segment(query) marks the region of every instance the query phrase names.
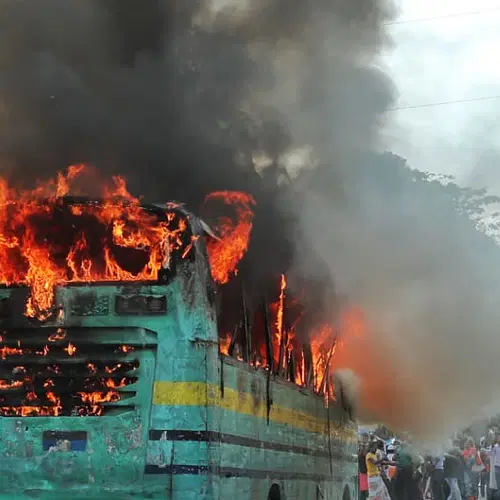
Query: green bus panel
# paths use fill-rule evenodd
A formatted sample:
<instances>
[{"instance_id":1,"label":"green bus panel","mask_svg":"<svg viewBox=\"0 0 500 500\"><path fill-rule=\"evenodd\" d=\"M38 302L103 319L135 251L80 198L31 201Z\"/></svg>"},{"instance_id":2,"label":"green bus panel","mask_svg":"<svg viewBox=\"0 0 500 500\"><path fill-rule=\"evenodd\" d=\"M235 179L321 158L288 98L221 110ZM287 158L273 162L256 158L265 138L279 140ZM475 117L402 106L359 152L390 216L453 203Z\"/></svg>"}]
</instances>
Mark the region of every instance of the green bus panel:
<instances>
[{"instance_id":1,"label":"green bus panel","mask_svg":"<svg viewBox=\"0 0 500 500\"><path fill-rule=\"evenodd\" d=\"M350 500L356 495L355 426L337 404L326 408L322 399L306 390L269 376L268 372L220 355L214 309L207 299L205 285L195 276L188 280L178 279L167 285L132 285L69 286L57 289L57 302L64 306L63 319L42 328L27 324L21 316L0 321L5 336L18 335L21 342L27 337L39 343L56 328L63 328L77 349L75 357L60 361L75 369L86 361L78 357L79 349L99 357L107 356L115 362L135 360L139 366L132 372L137 381L121 389L124 398L114 403L104 403L107 412L102 416L0 417L0 500L130 500L251 500L266 499L272 484L279 486L283 500ZM163 313L131 314L117 309L117 297L132 303L134 298L158 297L167 305ZM0 289L0 299L16 302L27 295L25 289ZM113 354L119 345L133 347L129 353ZM5 370L7 361L0 359L0 369Z\"/></svg>"}]
</instances>

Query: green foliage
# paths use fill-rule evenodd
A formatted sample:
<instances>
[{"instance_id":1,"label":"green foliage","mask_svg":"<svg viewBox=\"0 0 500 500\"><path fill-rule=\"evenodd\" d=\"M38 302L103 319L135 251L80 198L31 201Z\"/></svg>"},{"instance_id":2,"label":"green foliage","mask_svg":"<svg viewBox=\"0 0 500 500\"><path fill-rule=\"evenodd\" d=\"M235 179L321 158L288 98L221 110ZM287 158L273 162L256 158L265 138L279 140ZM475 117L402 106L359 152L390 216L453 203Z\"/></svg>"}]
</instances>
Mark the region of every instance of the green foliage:
<instances>
[{"instance_id":1,"label":"green foliage","mask_svg":"<svg viewBox=\"0 0 500 500\"><path fill-rule=\"evenodd\" d=\"M462 187L455 183L453 177L449 176L417 171L413 170L413 176L416 181L426 182L435 188L440 190L452 199L455 208L459 213L467 216L473 221L478 229L492 236L496 236L500 229L500 198L490 194L486 188L480 188Z\"/></svg>"},{"instance_id":2,"label":"green foliage","mask_svg":"<svg viewBox=\"0 0 500 500\"><path fill-rule=\"evenodd\" d=\"M387 440L392 438L395 436L391 429L384 424L379 424L381 425L378 425L374 432L375 435L382 439Z\"/></svg>"},{"instance_id":3,"label":"green foliage","mask_svg":"<svg viewBox=\"0 0 500 500\"><path fill-rule=\"evenodd\" d=\"M459 186L452 176L419 171L410 168L405 159L391 153L384 153L375 163L375 169L378 173L383 172L384 176L384 182L388 191L404 188L413 183L415 188L421 188L429 196L433 194L439 198L448 197L454 208L459 214L464 215L473 222L477 229L500 242L500 197L491 194L487 188L476 188Z\"/></svg>"}]
</instances>

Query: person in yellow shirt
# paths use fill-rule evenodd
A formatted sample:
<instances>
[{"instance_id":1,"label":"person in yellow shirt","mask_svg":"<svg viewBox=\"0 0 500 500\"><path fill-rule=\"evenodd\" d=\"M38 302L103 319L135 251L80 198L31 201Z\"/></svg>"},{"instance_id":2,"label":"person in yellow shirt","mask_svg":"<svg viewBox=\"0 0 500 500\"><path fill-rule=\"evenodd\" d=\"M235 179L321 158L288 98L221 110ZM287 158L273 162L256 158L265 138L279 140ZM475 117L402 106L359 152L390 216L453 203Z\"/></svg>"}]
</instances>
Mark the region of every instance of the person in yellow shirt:
<instances>
[{"instance_id":1,"label":"person in yellow shirt","mask_svg":"<svg viewBox=\"0 0 500 500\"><path fill-rule=\"evenodd\" d=\"M376 451L376 443L370 446L369 452L366 455L366 461L367 471L368 477L380 476L380 470L379 466L380 462L377 460Z\"/></svg>"},{"instance_id":2,"label":"person in yellow shirt","mask_svg":"<svg viewBox=\"0 0 500 500\"><path fill-rule=\"evenodd\" d=\"M369 499L374 500L390 500L390 496L386 486L381 476L380 466L385 465L393 465L393 463L386 460L377 460L376 450L377 452L377 441L372 441L369 446L369 450L366 456L366 462L368 479Z\"/></svg>"}]
</instances>

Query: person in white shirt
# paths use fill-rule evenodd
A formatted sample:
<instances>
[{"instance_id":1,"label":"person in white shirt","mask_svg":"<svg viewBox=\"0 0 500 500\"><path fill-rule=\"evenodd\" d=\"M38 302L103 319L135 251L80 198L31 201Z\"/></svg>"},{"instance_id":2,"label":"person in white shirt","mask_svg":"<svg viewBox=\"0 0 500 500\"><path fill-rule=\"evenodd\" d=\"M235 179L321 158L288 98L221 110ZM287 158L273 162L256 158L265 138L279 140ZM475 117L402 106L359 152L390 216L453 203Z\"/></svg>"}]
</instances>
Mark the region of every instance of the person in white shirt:
<instances>
[{"instance_id":1,"label":"person in white shirt","mask_svg":"<svg viewBox=\"0 0 500 500\"><path fill-rule=\"evenodd\" d=\"M490 489L497 490L500 486L500 434L495 435L495 442L490 451Z\"/></svg>"}]
</instances>

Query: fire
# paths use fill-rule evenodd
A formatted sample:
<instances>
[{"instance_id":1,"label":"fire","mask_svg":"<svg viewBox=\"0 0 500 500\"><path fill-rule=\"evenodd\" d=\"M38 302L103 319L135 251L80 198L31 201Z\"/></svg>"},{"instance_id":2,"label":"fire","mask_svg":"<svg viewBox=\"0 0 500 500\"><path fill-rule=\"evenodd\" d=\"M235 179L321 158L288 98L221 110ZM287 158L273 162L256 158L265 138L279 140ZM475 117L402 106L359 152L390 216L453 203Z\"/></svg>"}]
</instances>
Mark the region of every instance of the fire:
<instances>
[{"instance_id":1,"label":"fire","mask_svg":"<svg viewBox=\"0 0 500 500\"><path fill-rule=\"evenodd\" d=\"M0 348L0 359L5 360L7 356L14 355L19 355L23 354L23 350L18 348L17 348L4 347Z\"/></svg>"},{"instance_id":2,"label":"fire","mask_svg":"<svg viewBox=\"0 0 500 500\"><path fill-rule=\"evenodd\" d=\"M76 352L76 347L70 342L66 348L64 349L68 354L69 356L73 356Z\"/></svg>"},{"instance_id":3,"label":"fire","mask_svg":"<svg viewBox=\"0 0 500 500\"><path fill-rule=\"evenodd\" d=\"M91 363L88 363L87 365L88 371L89 369L90 374L94 374L97 373L98 370L95 364Z\"/></svg>"},{"instance_id":4,"label":"fire","mask_svg":"<svg viewBox=\"0 0 500 500\"><path fill-rule=\"evenodd\" d=\"M36 416L56 416L60 414L58 408L50 406L30 406L10 407L6 407L0 406L0 415L5 416L21 416L25 417Z\"/></svg>"},{"instance_id":5,"label":"fire","mask_svg":"<svg viewBox=\"0 0 500 500\"><path fill-rule=\"evenodd\" d=\"M123 377L123 378L118 381L117 381L113 379L106 379L104 383L108 387L114 389L126 386L128 382L127 378Z\"/></svg>"},{"instance_id":6,"label":"fire","mask_svg":"<svg viewBox=\"0 0 500 500\"><path fill-rule=\"evenodd\" d=\"M54 386L54 383L52 379L47 379L44 383L43 385L46 389Z\"/></svg>"},{"instance_id":7,"label":"fire","mask_svg":"<svg viewBox=\"0 0 500 500\"><path fill-rule=\"evenodd\" d=\"M280 292L278 301L276 305L276 318L274 336L274 358L276 366L280 366L283 358L284 336L284 320L285 298L285 293L287 284L286 279L283 273L280 280Z\"/></svg>"},{"instance_id":8,"label":"fire","mask_svg":"<svg viewBox=\"0 0 500 500\"><path fill-rule=\"evenodd\" d=\"M282 273L279 282L279 292L275 301L267 306L270 319L269 334L272 346L272 365L274 372L299 385L309 387L326 398L334 399L333 376L336 369L343 368L358 369L364 362L367 327L363 312L356 308L344 308L341 314L337 317L335 326L330 323L319 323L316 327L310 328L311 316L306 314L299 300L288 291L287 277ZM252 340L255 351L249 361L253 366L271 369L269 360L262 362L266 357L266 341L265 336L253 329ZM220 353L228 356L232 337L231 333L225 333L219 337ZM267 327L254 316L253 326L261 332ZM232 356L238 358L239 346L237 342Z\"/></svg>"},{"instance_id":9,"label":"fire","mask_svg":"<svg viewBox=\"0 0 500 500\"><path fill-rule=\"evenodd\" d=\"M13 389L18 388L23 386L23 381L12 381L4 380L0 379L0 389L3 390Z\"/></svg>"},{"instance_id":10,"label":"fire","mask_svg":"<svg viewBox=\"0 0 500 500\"><path fill-rule=\"evenodd\" d=\"M188 257L198 236L186 237L188 227L187 218L172 210L179 209L172 204L168 205L166 214L160 215L149 212L141 206L140 200L129 193L124 179L115 175L109 185L103 185L103 200L99 202L67 202L64 197L78 193L79 184L91 171L84 165L75 165L32 190L19 191L10 187L5 180L0 179L0 285L26 284L31 292L26 304L25 315L43 321L62 311L55 307L55 287L63 284L114 281L157 281L162 271L172 267L172 257L175 251L184 259ZM226 283L237 271L237 266L247 248L252 225L254 199L244 192L214 192L206 197L206 202L219 201L235 210L235 217L222 217L218 228L219 240L208 240L208 251L212 275L217 282Z\"/></svg>"},{"instance_id":11,"label":"fire","mask_svg":"<svg viewBox=\"0 0 500 500\"><path fill-rule=\"evenodd\" d=\"M221 284L226 284L232 275L237 274L237 266L243 257L247 249L252 228L253 213L251 206L256 204L254 199L251 195L240 192L221 191L212 193L206 197L205 202L206 204L215 200L221 201L226 205L232 207L235 212L236 223L230 217L224 216L218 219L217 229L219 240L209 240L207 244L207 248L212 276L215 281Z\"/></svg>"},{"instance_id":12,"label":"fire","mask_svg":"<svg viewBox=\"0 0 500 500\"><path fill-rule=\"evenodd\" d=\"M311 350L314 368L314 387L319 392L323 392L326 378L329 374L331 362L336 350L337 344L337 340L333 328L329 325L322 325L318 330L311 335Z\"/></svg>"},{"instance_id":13,"label":"fire","mask_svg":"<svg viewBox=\"0 0 500 500\"><path fill-rule=\"evenodd\" d=\"M53 406L52 411L54 416L59 416L62 410L62 407L61 400L54 392L50 391L48 391L45 396L47 400L51 402Z\"/></svg>"},{"instance_id":14,"label":"fire","mask_svg":"<svg viewBox=\"0 0 500 500\"><path fill-rule=\"evenodd\" d=\"M105 368L106 373L110 374L114 373L123 367L121 363L117 363L116 365L109 367L108 366L106 367Z\"/></svg>"},{"instance_id":15,"label":"fire","mask_svg":"<svg viewBox=\"0 0 500 500\"><path fill-rule=\"evenodd\" d=\"M219 339L220 347L220 352L225 355L229 355L229 350L232 338L230 333L226 333L225 337L223 337Z\"/></svg>"},{"instance_id":16,"label":"fire","mask_svg":"<svg viewBox=\"0 0 500 500\"><path fill-rule=\"evenodd\" d=\"M42 351L37 351L36 354L39 355L43 356L47 356L49 351L49 347L46 345L45 345Z\"/></svg>"},{"instance_id":17,"label":"fire","mask_svg":"<svg viewBox=\"0 0 500 500\"><path fill-rule=\"evenodd\" d=\"M106 407L101 404L121 401L119 389L137 383L137 378L126 375L139 366L138 361L134 360L107 366L102 363L94 364L89 362L84 365L88 371L87 375L76 384L82 384L81 388L71 390L65 377L65 371L69 366L45 365L36 364L28 367L16 366L12 369L12 379L0 379L0 390L4 392L0 396L0 416L65 416L69 415L90 416L98 416L104 414ZM58 373L58 378L47 378L47 372ZM114 373L113 378L103 373ZM103 375L95 377L98 371Z\"/></svg>"},{"instance_id":18,"label":"fire","mask_svg":"<svg viewBox=\"0 0 500 500\"><path fill-rule=\"evenodd\" d=\"M23 284L29 286L31 292L26 304L25 313L28 317L45 320L54 314L55 287L66 283L116 281L148 281L157 280L161 271L170 268L172 252L184 249L183 236L187 228L187 221L176 213L170 212L163 216L148 212L140 206L140 201L129 193L122 178L114 176L110 186L103 186L103 201L99 203L75 203L68 206L63 197L69 195L78 180L89 171L84 165L76 165L31 191L18 191L8 186L5 180L0 179L0 285ZM133 261L131 266L124 265L124 261Z\"/></svg>"},{"instance_id":19,"label":"fire","mask_svg":"<svg viewBox=\"0 0 500 500\"><path fill-rule=\"evenodd\" d=\"M51 342L55 342L59 340L64 340L66 336L66 331L62 330L64 329L59 328L56 332L48 337L48 341Z\"/></svg>"},{"instance_id":20,"label":"fire","mask_svg":"<svg viewBox=\"0 0 500 500\"><path fill-rule=\"evenodd\" d=\"M120 394L116 391L109 391L107 392L94 392L90 393L80 392L78 394L81 398L81 399L84 404L88 404L92 406L107 402L116 402L120 400Z\"/></svg>"},{"instance_id":21,"label":"fire","mask_svg":"<svg viewBox=\"0 0 500 500\"><path fill-rule=\"evenodd\" d=\"M374 336L370 335L370 330L367 317L359 308L353 307L344 311L340 318L341 341L337 347L333 361L336 369L348 369L355 373L361 382L360 391L358 396L364 411L371 415L377 416L383 414L385 410L393 405L392 395L402 390L413 397L410 384L414 381L403 380L394 370L390 361L392 354L391 345L387 344L382 347L376 342ZM407 422L411 422L411 415L407 415ZM388 422L388 424L396 424L396 422ZM403 389L400 385L405 384Z\"/></svg>"}]
</instances>

